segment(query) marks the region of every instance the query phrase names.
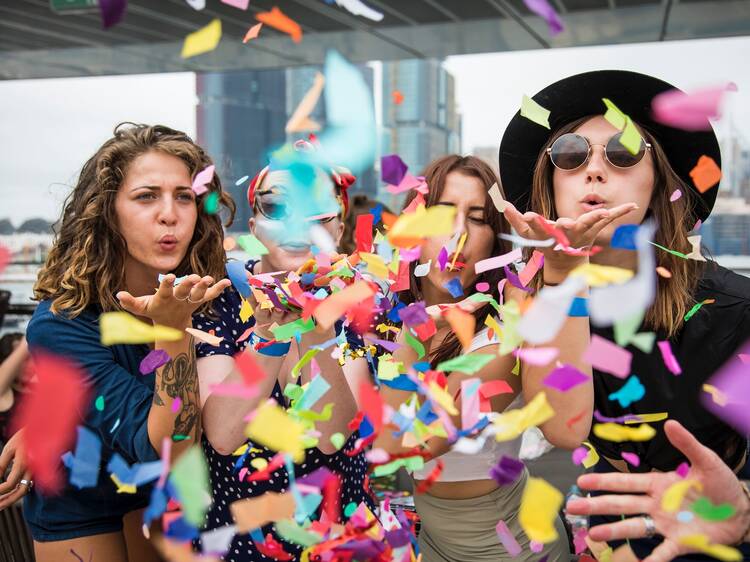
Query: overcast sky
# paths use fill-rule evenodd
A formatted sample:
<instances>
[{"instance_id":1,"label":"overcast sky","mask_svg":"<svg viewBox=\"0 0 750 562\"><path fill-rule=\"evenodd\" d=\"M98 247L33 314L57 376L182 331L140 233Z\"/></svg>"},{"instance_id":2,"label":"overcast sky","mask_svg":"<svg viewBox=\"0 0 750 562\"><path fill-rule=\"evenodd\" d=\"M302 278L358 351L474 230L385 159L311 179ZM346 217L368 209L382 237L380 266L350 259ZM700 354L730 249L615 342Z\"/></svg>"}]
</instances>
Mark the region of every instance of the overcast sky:
<instances>
[{"instance_id":1,"label":"overcast sky","mask_svg":"<svg viewBox=\"0 0 750 562\"><path fill-rule=\"evenodd\" d=\"M115 124L121 121L160 123L195 134L195 77L191 72L110 77L9 81L0 81L0 167L2 173L0 218L11 210L15 224L37 215L54 221L59 215L62 202L83 163L110 134ZM746 58L750 50L750 38L738 38L568 49L541 50L451 57L445 65L456 78L458 106L463 116L463 148L466 153L476 146L497 146L504 127L518 108L523 93L531 95L549 83L571 74L600 68L623 68L656 75L686 90L730 80L737 84L739 91L730 96L723 121L730 121L750 139L750 66ZM727 125L718 123L719 130Z\"/></svg>"}]
</instances>

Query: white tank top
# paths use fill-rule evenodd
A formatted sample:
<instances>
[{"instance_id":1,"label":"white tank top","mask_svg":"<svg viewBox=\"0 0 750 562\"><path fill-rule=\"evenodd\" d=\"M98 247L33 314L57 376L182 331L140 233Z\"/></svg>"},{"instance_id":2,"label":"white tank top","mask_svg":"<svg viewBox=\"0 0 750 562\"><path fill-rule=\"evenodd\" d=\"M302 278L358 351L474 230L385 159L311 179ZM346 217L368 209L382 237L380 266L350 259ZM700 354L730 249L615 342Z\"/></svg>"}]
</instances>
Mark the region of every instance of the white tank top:
<instances>
[{"instance_id":1,"label":"white tank top","mask_svg":"<svg viewBox=\"0 0 750 562\"><path fill-rule=\"evenodd\" d=\"M497 442L491 433L476 454L466 454L452 450L438 457L444 462L443 471L436 481L445 482L483 480L490 479L489 471L503 455L518 459L520 452L522 436L510 441ZM485 328L475 335L468 352L473 352L490 345L500 343L495 336L491 340L488 336L489 329ZM421 470L414 470L413 475L414 479L425 480L436 466L436 460L431 460L425 464ZM522 395L520 393L505 410L522 407L524 403Z\"/></svg>"}]
</instances>

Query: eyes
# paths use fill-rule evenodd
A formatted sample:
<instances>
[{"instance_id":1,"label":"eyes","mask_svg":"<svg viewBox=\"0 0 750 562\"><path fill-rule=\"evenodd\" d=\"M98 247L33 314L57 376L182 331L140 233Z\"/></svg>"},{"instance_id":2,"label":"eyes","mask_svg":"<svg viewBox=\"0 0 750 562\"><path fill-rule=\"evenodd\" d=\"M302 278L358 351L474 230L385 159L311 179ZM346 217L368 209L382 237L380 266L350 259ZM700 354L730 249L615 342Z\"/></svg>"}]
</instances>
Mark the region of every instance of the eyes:
<instances>
[{"instance_id":1,"label":"eyes","mask_svg":"<svg viewBox=\"0 0 750 562\"><path fill-rule=\"evenodd\" d=\"M159 199L159 195L154 191L146 190L147 191L142 191L136 195L135 200L144 202L153 201ZM193 203L195 200L195 194L191 191L185 190L181 190L175 195L175 199L181 202L186 202Z\"/></svg>"}]
</instances>

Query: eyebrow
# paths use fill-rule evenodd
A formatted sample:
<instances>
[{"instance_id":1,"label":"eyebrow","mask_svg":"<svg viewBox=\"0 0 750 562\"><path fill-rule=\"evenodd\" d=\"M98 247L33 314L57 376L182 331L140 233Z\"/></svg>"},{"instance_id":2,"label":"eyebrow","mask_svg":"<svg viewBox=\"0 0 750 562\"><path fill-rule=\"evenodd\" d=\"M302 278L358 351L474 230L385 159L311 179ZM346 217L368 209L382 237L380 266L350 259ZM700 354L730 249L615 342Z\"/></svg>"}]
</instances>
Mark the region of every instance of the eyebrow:
<instances>
[{"instance_id":1,"label":"eyebrow","mask_svg":"<svg viewBox=\"0 0 750 562\"><path fill-rule=\"evenodd\" d=\"M134 191L138 189L147 189L153 191L161 191L161 186L147 185L141 185L133 188L131 191ZM178 186L174 189L179 190L188 190L192 191L192 187L188 186Z\"/></svg>"},{"instance_id":2,"label":"eyebrow","mask_svg":"<svg viewBox=\"0 0 750 562\"><path fill-rule=\"evenodd\" d=\"M482 206L471 206L470 208L469 206L469 211L484 211L485 208ZM448 202L437 202L436 205L447 206L451 206L455 207L456 206L454 203Z\"/></svg>"}]
</instances>

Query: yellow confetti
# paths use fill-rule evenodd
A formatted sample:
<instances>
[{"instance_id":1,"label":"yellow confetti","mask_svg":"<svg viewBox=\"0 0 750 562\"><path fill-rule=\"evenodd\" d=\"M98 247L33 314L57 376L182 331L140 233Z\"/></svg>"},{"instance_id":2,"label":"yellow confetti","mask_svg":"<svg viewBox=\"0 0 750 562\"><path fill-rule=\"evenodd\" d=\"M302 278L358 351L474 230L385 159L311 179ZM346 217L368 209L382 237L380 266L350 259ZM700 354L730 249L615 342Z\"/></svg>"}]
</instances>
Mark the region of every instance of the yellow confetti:
<instances>
[{"instance_id":1,"label":"yellow confetti","mask_svg":"<svg viewBox=\"0 0 750 562\"><path fill-rule=\"evenodd\" d=\"M379 358L378 365L378 378L381 380L392 380L398 377L403 369L403 363L394 361L389 354L384 354Z\"/></svg>"},{"instance_id":2,"label":"yellow confetti","mask_svg":"<svg viewBox=\"0 0 750 562\"><path fill-rule=\"evenodd\" d=\"M630 117L627 117L625 128L620 138L620 142L630 153L636 155L639 151L641 146L642 140L640 133Z\"/></svg>"},{"instance_id":3,"label":"yellow confetti","mask_svg":"<svg viewBox=\"0 0 750 562\"><path fill-rule=\"evenodd\" d=\"M374 276L383 279L388 279L388 269L383 259L380 255L364 252L360 252L359 255L367 265L367 270Z\"/></svg>"},{"instance_id":4,"label":"yellow confetti","mask_svg":"<svg viewBox=\"0 0 750 562\"><path fill-rule=\"evenodd\" d=\"M118 478L115 473L111 473L110 477L117 487L117 493L135 494L137 490L136 486L133 484L126 484L122 482Z\"/></svg>"},{"instance_id":5,"label":"yellow confetti","mask_svg":"<svg viewBox=\"0 0 750 562\"><path fill-rule=\"evenodd\" d=\"M525 95L522 98L522 103L520 111L520 115L541 126L550 129L549 121L550 111L546 109L532 99Z\"/></svg>"},{"instance_id":6,"label":"yellow confetti","mask_svg":"<svg viewBox=\"0 0 750 562\"><path fill-rule=\"evenodd\" d=\"M101 343L107 346L117 344L133 344L152 343L158 340L165 341L179 341L185 336L180 330L158 325L151 325L143 322L126 312L108 312L100 315L99 319Z\"/></svg>"},{"instance_id":7,"label":"yellow confetti","mask_svg":"<svg viewBox=\"0 0 750 562\"><path fill-rule=\"evenodd\" d=\"M680 543L700 551L710 556L726 562L735 562L743 559L742 554L739 550L732 547L720 544L714 544L710 543L707 536L702 534L681 536L679 540Z\"/></svg>"},{"instance_id":8,"label":"yellow confetti","mask_svg":"<svg viewBox=\"0 0 750 562\"><path fill-rule=\"evenodd\" d=\"M427 238L435 236L448 235L452 234L456 210L453 206L436 205L428 208L420 206L412 213L401 214L389 231L388 236L389 241L400 238Z\"/></svg>"},{"instance_id":9,"label":"yellow confetti","mask_svg":"<svg viewBox=\"0 0 750 562\"><path fill-rule=\"evenodd\" d=\"M673 484L663 493L661 501L661 509L669 513L674 513L678 511L686 494L691 488L695 488L701 492L703 488L701 483L693 479L685 479L677 482Z\"/></svg>"},{"instance_id":10,"label":"yellow confetti","mask_svg":"<svg viewBox=\"0 0 750 562\"><path fill-rule=\"evenodd\" d=\"M633 441L646 441L652 439L656 433L654 429L645 423L637 427L628 427L614 423L601 423L594 424L593 431L596 436L603 439L614 442Z\"/></svg>"},{"instance_id":11,"label":"yellow confetti","mask_svg":"<svg viewBox=\"0 0 750 562\"><path fill-rule=\"evenodd\" d=\"M728 403L728 398L725 393L720 390L714 386L709 384L703 384L702 389L705 392L709 393L716 404L723 407Z\"/></svg>"},{"instance_id":12,"label":"yellow confetti","mask_svg":"<svg viewBox=\"0 0 750 562\"><path fill-rule=\"evenodd\" d=\"M301 444L304 433L303 425L291 419L284 410L274 403L267 402L259 407L254 417L245 430L245 435L252 440L262 444L275 451L290 453L295 463L301 463L304 459L304 449Z\"/></svg>"},{"instance_id":13,"label":"yellow confetti","mask_svg":"<svg viewBox=\"0 0 750 562\"><path fill-rule=\"evenodd\" d=\"M637 414L637 419L633 419L625 421L625 424L631 425L635 424L644 423L652 423L665 420L670 416L667 412L661 412L659 413Z\"/></svg>"},{"instance_id":14,"label":"yellow confetti","mask_svg":"<svg viewBox=\"0 0 750 562\"><path fill-rule=\"evenodd\" d=\"M631 279L634 275L633 271L617 267L600 265L591 263L587 263L575 268L570 274L572 276L578 276L584 278L587 284L591 286L598 287L613 284L621 284Z\"/></svg>"},{"instance_id":15,"label":"yellow confetti","mask_svg":"<svg viewBox=\"0 0 750 562\"><path fill-rule=\"evenodd\" d=\"M252 317L254 313L253 307L248 300L242 299L242 303L239 314L240 319L244 323L248 321L250 317Z\"/></svg>"},{"instance_id":16,"label":"yellow confetti","mask_svg":"<svg viewBox=\"0 0 750 562\"><path fill-rule=\"evenodd\" d=\"M217 18L204 27L186 36L183 45L181 56L183 58L188 58L214 50L219 43L222 35L222 27L221 20Z\"/></svg>"},{"instance_id":17,"label":"yellow confetti","mask_svg":"<svg viewBox=\"0 0 750 562\"><path fill-rule=\"evenodd\" d=\"M442 388L434 381L430 381L429 386L431 398L441 406L445 411L454 416L459 414L459 412L456 408L451 395Z\"/></svg>"},{"instance_id":18,"label":"yellow confetti","mask_svg":"<svg viewBox=\"0 0 750 562\"><path fill-rule=\"evenodd\" d=\"M558 534L555 528L555 523L558 513L563 501L563 494L541 478L529 477L523 492L519 514L519 523L530 540L546 544L557 539Z\"/></svg>"},{"instance_id":19,"label":"yellow confetti","mask_svg":"<svg viewBox=\"0 0 750 562\"><path fill-rule=\"evenodd\" d=\"M607 110L604 116L606 120L616 128L616 129L621 130L626 126L627 116L610 100L604 97L602 100L607 108Z\"/></svg>"},{"instance_id":20,"label":"yellow confetti","mask_svg":"<svg viewBox=\"0 0 750 562\"><path fill-rule=\"evenodd\" d=\"M465 244L468 235L465 231L461 236L459 240L452 260L450 264L450 270L453 270L459 254L461 253Z\"/></svg>"},{"instance_id":21,"label":"yellow confetti","mask_svg":"<svg viewBox=\"0 0 750 562\"><path fill-rule=\"evenodd\" d=\"M523 407L517 409L507 410L495 418L494 423L496 431L496 441L505 441L514 439L522 434L527 428L540 425L549 419L554 415L554 411L547 401L545 392L539 392L534 399Z\"/></svg>"},{"instance_id":22,"label":"yellow confetti","mask_svg":"<svg viewBox=\"0 0 750 562\"><path fill-rule=\"evenodd\" d=\"M589 450L586 456L582 459L582 464L586 469L590 468L594 466L599 462L600 458L595 448L588 442L584 441L582 444L588 448Z\"/></svg>"}]
</instances>

